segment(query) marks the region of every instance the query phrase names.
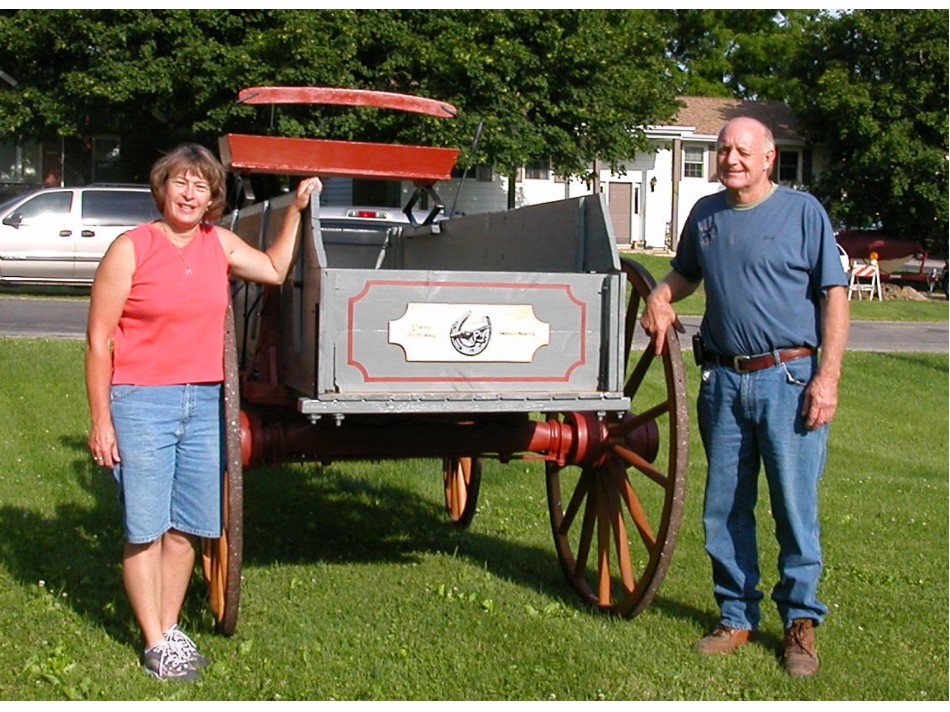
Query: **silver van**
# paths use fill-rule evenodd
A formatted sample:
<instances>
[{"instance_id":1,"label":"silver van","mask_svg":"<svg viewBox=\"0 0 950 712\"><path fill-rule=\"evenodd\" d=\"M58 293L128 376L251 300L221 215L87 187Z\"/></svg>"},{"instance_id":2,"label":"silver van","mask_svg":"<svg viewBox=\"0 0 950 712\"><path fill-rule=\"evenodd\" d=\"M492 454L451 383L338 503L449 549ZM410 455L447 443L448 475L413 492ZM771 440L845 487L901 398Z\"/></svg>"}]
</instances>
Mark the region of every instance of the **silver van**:
<instances>
[{"instance_id":1,"label":"silver van","mask_svg":"<svg viewBox=\"0 0 950 712\"><path fill-rule=\"evenodd\" d=\"M118 235L142 223L159 218L149 187L137 185L93 185L79 188L45 188L20 195L0 205L0 284L90 285L106 249Z\"/></svg>"}]
</instances>

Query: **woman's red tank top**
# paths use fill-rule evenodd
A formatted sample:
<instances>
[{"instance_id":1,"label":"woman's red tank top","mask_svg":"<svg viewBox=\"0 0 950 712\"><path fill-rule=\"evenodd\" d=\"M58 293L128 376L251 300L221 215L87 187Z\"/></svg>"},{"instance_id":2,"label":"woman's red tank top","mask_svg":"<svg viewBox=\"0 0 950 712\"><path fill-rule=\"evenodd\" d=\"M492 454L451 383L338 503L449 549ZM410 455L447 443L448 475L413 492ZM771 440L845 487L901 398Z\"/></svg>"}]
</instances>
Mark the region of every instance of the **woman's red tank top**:
<instances>
[{"instance_id":1,"label":"woman's red tank top","mask_svg":"<svg viewBox=\"0 0 950 712\"><path fill-rule=\"evenodd\" d=\"M136 227L127 234L134 246L135 265L130 292L114 334L113 367L113 384L158 385L219 382L223 380L223 348L226 310L229 300L228 263L214 226L202 224L190 242L183 248L176 247L154 222Z\"/></svg>"}]
</instances>

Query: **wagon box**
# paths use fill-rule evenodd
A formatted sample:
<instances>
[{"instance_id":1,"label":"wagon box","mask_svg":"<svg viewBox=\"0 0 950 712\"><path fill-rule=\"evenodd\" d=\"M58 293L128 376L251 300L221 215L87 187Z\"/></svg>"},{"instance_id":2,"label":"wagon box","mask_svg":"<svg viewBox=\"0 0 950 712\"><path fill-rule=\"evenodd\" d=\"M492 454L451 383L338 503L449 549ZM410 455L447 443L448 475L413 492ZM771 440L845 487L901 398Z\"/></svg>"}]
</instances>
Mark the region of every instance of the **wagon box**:
<instances>
[{"instance_id":1,"label":"wagon box","mask_svg":"<svg viewBox=\"0 0 950 712\"><path fill-rule=\"evenodd\" d=\"M682 360L675 332L668 335L659 357L637 320L654 281L641 265L617 255L603 196L587 196L503 212L442 219L435 183L450 176L445 150L400 146L373 151L360 144L351 155L324 140L223 137L222 154L229 169L242 177L251 171L389 177L415 180L418 191L399 218L356 210L344 215L313 198L301 221L298 252L290 278L278 288L234 282L227 336L225 406L228 429L225 529L219 539L207 540L203 559L219 631L230 634L236 625L242 554L242 480L244 468L265 462L431 458L440 464L449 519L464 527L474 517L483 458L543 460L550 519L559 562L569 584L593 607L631 617L650 603L668 567L682 513L687 453L687 424ZM346 103L449 117L457 112L447 102L358 90L270 87L243 91L243 100L256 103ZM291 195L235 209L225 223L246 241L261 248L282 223ZM421 193L433 199L428 212L411 212ZM374 165L372 155L385 156L389 167Z\"/></svg>"},{"instance_id":2,"label":"wagon box","mask_svg":"<svg viewBox=\"0 0 950 712\"><path fill-rule=\"evenodd\" d=\"M299 404L305 414L393 411L437 412L461 408L487 411L630 408L621 391L620 307L624 283L602 219L598 230L586 229L604 214L581 201L572 201L550 210L526 210L515 219L508 213L448 220L435 227L394 231L380 249L379 269L333 268L332 245L320 250L321 234L316 231L312 253L304 258L304 269L320 269L319 293L303 295L317 300L321 332L315 377L298 383L301 393L313 384L311 396ZM577 244L581 239L606 246L602 250ZM525 235L538 235L533 244ZM318 264L324 254L328 264Z\"/></svg>"}]
</instances>

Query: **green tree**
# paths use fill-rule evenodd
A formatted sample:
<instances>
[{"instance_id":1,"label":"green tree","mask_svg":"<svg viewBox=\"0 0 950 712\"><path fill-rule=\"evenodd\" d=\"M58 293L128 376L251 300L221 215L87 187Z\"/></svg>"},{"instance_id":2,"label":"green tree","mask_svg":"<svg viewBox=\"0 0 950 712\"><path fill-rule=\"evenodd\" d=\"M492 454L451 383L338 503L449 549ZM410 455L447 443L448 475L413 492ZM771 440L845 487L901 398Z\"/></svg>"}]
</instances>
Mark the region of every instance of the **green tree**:
<instances>
[{"instance_id":1,"label":"green tree","mask_svg":"<svg viewBox=\"0 0 950 712\"><path fill-rule=\"evenodd\" d=\"M112 133L122 137L124 174L130 179L143 181L152 162L161 152L183 141L196 141L213 147L224 130L270 131L285 130L291 135L301 135L304 129L289 116L278 125L270 113L234 103L239 89L260 84L352 85L353 78L348 68L356 49L356 30L334 13L249 10L20 10L0 16L0 67L19 81L17 87L0 93L0 135L17 135L35 140L57 136L73 137Z\"/></svg>"},{"instance_id":2,"label":"green tree","mask_svg":"<svg viewBox=\"0 0 950 712\"><path fill-rule=\"evenodd\" d=\"M158 152L184 139L213 145L223 131L242 131L468 146L477 123L485 126L477 153L463 156L463 164L486 163L510 173L529 160L547 157L560 175L584 175L597 157L611 165L647 147L643 126L670 120L675 111L670 64L652 11L349 11L19 10L0 16L0 67L20 81L16 88L0 93L0 133L36 138L110 132L122 135L127 176L140 180ZM240 88L265 84L346 86L420 94L453 102L461 112L457 121L402 116L391 113L330 108L238 106L233 99Z\"/></svg>"},{"instance_id":3,"label":"green tree","mask_svg":"<svg viewBox=\"0 0 950 712\"><path fill-rule=\"evenodd\" d=\"M488 164L509 175L531 159L546 158L560 175L587 175L595 158L615 166L639 150L647 150L644 126L670 120L676 111L670 77L672 66L665 54L654 12L604 11L504 11L444 10L440 12L401 10L342 14L337 21L360 30L351 62L351 83L358 87L425 95L450 102L460 109L457 121L407 119L402 115L378 114L353 122L353 112L343 112L333 127L337 135L348 132L355 137L408 141L468 147L478 124L484 126L476 152L463 151L461 165ZM298 124L309 132L326 130L328 124Z\"/></svg>"},{"instance_id":4,"label":"green tree","mask_svg":"<svg viewBox=\"0 0 950 712\"><path fill-rule=\"evenodd\" d=\"M793 79L792 60L803 33L816 13L802 10L784 10L670 9L657 12L664 31L668 55L675 60L677 93L695 96L730 97L753 100L757 99L786 100Z\"/></svg>"},{"instance_id":5,"label":"green tree","mask_svg":"<svg viewBox=\"0 0 950 712\"><path fill-rule=\"evenodd\" d=\"M485 127L476 154L462 157L466 164L485 163L510 175L531 159L548 159L558 175L587 175L596 158L616 167L621 160L647 148L644 126L670 120L676 111L669 76L672 67L665 55L654 13L621 11L481 11L463 10L434 13L421 11L378 13L380 21L361 51L373 60L364 62L370 84L394 83L402 92L418 89L424 94L442 98L459 106L464 133L450 137L458 146L480 121Z\"/></svg>"},{"instance_id":6,"label":"green tree","mask_svg":"<svg viewBox=\"0 0 950 712\"><path fill-rule=\"evenodd\" d=\"M946 11L882 11L864 10L823 17L795 57L795 73L799 79L794 105L807 136L828 151L828 162L812 189L823 200L836 220L854 227L880 225L891 235L922 241L931 251L946 254L948 234L948 15Z\"/></svg>"}]
</instances>

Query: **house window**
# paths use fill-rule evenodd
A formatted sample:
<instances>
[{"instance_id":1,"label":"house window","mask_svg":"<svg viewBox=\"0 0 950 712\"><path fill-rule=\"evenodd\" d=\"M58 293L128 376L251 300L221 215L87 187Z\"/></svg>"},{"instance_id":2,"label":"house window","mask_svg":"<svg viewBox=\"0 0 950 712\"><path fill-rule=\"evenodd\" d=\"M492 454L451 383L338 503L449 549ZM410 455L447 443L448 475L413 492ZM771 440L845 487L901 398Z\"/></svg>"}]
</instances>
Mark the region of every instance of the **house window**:
<instances>
[{"instance_id":1,"label":"house window","mask_svg":"<svg viewBox=\"0 0 950 712\"><path fill-rule=\"evenodd\" d=\"M779 150L776 170L778 182L784 184L799 184L802 182L799 170L799 162L800 152L796 150Z\"/></svg>"},{"instance_id":2,"label":"house window","mask_svg":"<svg viewBox=\"0 0 950 712\"><path fill-rule=\"evenodd\" d=\"M452 169L452 178L461 179L464 175L469 180L473 179L479 182L491 182L493 179L493 172L491 166L477 165L466 169L457 166Z\"/></svg>"},{"instance_id":3,"label":"house window","mask_svg":"<svg viewBox=\"0 0 950 712\"><path fill-rule=\"evenodd\" d=\"M683 174L684 178L702 178L704 175L704 149L700 146L686 146L683 150Z\"/></svg>"},{"instance_id":4,"label":"house window","mask_svg":"<svg viewBox=\"0 0 950 712\"><path fill-rule=\"evenodd\" d=\"M40 144L22 144L18 142L0 141L0 181L17 184L30 182L36 178L40 157Z\"/></svg>"},{"instance_id":5,"label":"house window","mask_svg":"<svg viewBox=\"0 0 950 712\"><path fill-rule=\"evenodd\" d=\"M549 163L546 159L541 161L536 161L526 164L525 169L525 180L546 180L549 176Z\"/></svg>"}]
</instances>

